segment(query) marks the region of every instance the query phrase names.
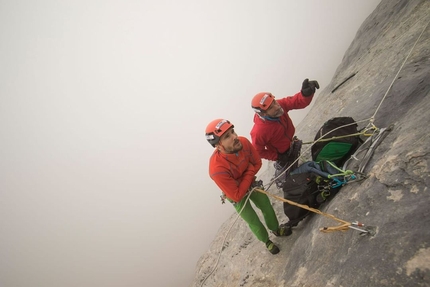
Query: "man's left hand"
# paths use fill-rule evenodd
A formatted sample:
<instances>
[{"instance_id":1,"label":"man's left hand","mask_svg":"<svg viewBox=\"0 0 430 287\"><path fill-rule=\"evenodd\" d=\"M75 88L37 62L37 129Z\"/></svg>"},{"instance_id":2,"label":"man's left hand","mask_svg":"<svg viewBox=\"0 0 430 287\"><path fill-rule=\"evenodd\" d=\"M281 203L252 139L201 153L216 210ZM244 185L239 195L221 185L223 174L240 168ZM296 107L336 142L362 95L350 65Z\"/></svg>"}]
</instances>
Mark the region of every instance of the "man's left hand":
<instances>
[{"instance_id":1,"label":"man's left hand","mask_svg":"<svg viewBox=\"0 0 430 287\"><path fill-rule=\"evenodd\" d=\"M301 94L306 97L313 95L315 93L316 89L319 89L319 84L316 80L310 81L308 80L310 79L305 79L302 84Z\"/></svg>"}]
</instances>

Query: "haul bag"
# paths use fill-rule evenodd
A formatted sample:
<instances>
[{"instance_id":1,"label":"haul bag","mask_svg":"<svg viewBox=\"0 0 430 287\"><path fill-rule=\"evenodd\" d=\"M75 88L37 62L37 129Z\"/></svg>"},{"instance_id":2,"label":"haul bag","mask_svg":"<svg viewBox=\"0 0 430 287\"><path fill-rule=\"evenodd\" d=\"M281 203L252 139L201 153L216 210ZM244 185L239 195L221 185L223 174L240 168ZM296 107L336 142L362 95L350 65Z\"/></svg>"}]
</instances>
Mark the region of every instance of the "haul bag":
<instances>
[{"instance_id":1,"label":"haul bag","mask_svg":"<svg viewBox=\"0 0 430 287\"><path fill-rule=\"evenodd\" d=\"M357 125L352 117L336 117L326 121L318 131L314 139L317 142L311 147L312 160L318 162L324 160L328 160L341 167L343 164L358 147L361 141L358 135ZM320 139L332 139L328 141L318 141Z\"/></svg>"},{"instance_id":2,"label":"haul bag","mask_svg":"<svg viewBox=\"0 0 430 287\"><path fill-rule=\"evenodd\" d=\"M318 186L314 179L313 180L314 176L310 173L300 173L298 174L288 175L285 181L283 186L284 198L297 203L301 204L306 205L313 208L318 208L320 204L316 200L315 196L318 191ZM284 201L283 206L285 215L289 218L289 223L291 226L295 226L311 212L307 210L285 202Z\"/></svg>"}]
</instances>

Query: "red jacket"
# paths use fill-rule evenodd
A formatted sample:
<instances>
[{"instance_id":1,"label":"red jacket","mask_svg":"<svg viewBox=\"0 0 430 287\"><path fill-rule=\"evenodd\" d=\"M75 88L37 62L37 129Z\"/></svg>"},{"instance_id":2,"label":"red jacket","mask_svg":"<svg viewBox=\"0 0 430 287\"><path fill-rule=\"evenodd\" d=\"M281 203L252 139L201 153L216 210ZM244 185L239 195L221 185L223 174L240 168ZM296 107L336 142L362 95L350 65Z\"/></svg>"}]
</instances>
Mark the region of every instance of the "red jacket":
<instances>
[{"instance_id":1,"label":"red jacket","mask_svg":"<svg viewBox=\"0 0 430 287\"><path fill-rule=\"evenodd\" d=\"M239 135L239 139L243 146L243 149L237 153L233 154L224 154L215 149L209 161L209 174L210 176L227 197L235 202L239 202L245 195L254 179L254 177L261 167L262 163L261 159L249 140Z\"/></svg>"},{"instance_id":2,"label":"red jacket","mask_svg":"<svg viewBox=\"0 0 430 287\"><path fill-rule=\"evenodd\" d=\"M305 97L299 92L293 96L280 99L277 101L284 110L284 114L277 120L262 119L256 113L254 116L254 125L250 133L251 135L252 143L258 153L262 158L274 161L278 159L278 154L283 153L289 149L293 137L295 133L295 128L291 119L288 114L288 111L295 109L302 109L306 107L311 103L313 96Z\"/></svg>"}]
</instances>

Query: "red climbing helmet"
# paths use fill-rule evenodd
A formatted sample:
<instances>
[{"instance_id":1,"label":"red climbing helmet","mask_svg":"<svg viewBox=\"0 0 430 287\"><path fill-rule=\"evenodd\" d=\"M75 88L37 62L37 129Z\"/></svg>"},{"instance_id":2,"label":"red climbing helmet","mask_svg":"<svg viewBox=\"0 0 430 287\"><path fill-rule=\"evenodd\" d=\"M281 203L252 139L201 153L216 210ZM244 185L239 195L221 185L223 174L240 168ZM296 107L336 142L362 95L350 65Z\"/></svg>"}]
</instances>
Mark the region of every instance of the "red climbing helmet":
<instances>
[{"instance_id":1,"label":"red climbing helmet","mask_svg":"<svg viewBox=\"0 0 430 287\"><path fill-rule=\"evenodd\" d=\"M218 119L211 121L207 126L205 131L205 135L208 142L214 147L219 141L221 136L229 129L234 127L234 125L230 123L231 122L225 119Z\"/></svg>"},{"instance_id":2,"label":"red climbing helmet","mask_svg":"<svg viewBox=\"0 0 430 287\"><path fill-rule=\"evenodd\" d=\"M267 92L262 92L257 94L253 97L251 105L253 110L258 113L259 113L268 109L275 98L271 93Z\"/></svg>"}]
</instances>

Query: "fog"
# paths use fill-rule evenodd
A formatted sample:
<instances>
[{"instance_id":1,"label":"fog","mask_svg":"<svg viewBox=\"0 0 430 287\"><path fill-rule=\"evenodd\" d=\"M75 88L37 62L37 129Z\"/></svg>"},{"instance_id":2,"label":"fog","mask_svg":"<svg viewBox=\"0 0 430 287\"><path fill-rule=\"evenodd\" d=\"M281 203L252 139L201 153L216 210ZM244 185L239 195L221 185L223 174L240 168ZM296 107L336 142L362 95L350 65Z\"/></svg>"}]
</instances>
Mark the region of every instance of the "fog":
<instances>
[{"instance_id":1,"label":"fog","mask_svg":"<svg viewBox=\"0 0 430 287\"><path fill-rule=\"evenodd\" d=\"M248 137L252 124L251 97L261 91L269 91L279 98L298 92L305 77L318 80L322 89L328 84L360 25L380 2L375 0L229 1L168 0L136 1L22 1L2 0L0 4L0 94L1 98L0 113L0 285L4 287L135 286L189 286L194 276L197 261L207 250L221 225L235 211L230 204L220 205L220 192L208 175L208 161L213 149L205 140L204 128L214 118L226 118L234 123L237 133ZM290 114L297 125L310 107Z\"/></svg>"}]
</instances>

